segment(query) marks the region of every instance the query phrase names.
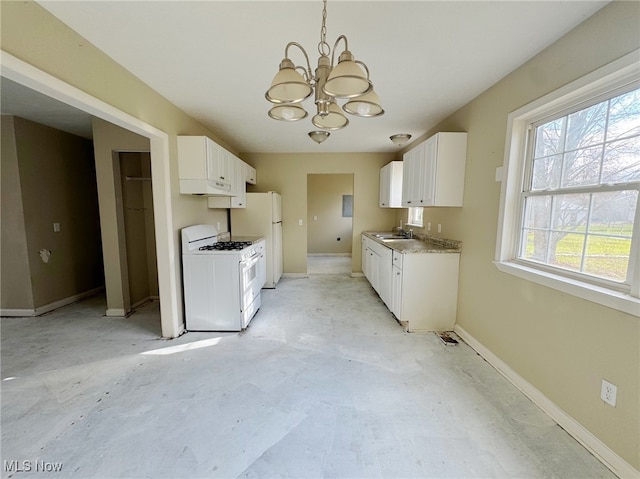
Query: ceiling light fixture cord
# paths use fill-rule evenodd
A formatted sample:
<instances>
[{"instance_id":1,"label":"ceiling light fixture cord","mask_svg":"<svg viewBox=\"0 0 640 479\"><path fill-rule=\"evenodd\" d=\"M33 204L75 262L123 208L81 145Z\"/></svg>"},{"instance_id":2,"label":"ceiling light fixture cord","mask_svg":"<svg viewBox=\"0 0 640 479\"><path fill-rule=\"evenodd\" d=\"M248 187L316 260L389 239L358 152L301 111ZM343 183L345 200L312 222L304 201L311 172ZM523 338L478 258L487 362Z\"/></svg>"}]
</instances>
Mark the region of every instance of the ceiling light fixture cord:
<instances>
[{"instance_id":1,"label":"ceiling light fixture cord","mask_svg":"<svg viewBox=\"0 0 640 479\"><path fill-rule=\"evenodd\" d=\"M312 123L318 128L325 130L338 130L348 125L349 121L344 113L365 118L379 116L384 113L377 95L373 90L369 69L362 61L356 60L348 48L348 41L346 35L339 35L332 49L326 40L327 0L323 0L322 18L318 48L319 57L314 75L312 71L309 58L304 48L298 42L289 42L285 48L285 57L281 62L278 71L265 95L266 99L275 105L267 112L271 118L282 121L295 121L305 118L308 114L300 104L315 93L316 114L312 119ZM294 46L303 52L307 67L295 65L289 57L289 48ZM344 40L344 49L340 54L336 63L336 51L340 42ZM340 108L337 99L347 99L346 103ZM317 132L312 132L317 139Z\"/></svg>"}]
</instances>

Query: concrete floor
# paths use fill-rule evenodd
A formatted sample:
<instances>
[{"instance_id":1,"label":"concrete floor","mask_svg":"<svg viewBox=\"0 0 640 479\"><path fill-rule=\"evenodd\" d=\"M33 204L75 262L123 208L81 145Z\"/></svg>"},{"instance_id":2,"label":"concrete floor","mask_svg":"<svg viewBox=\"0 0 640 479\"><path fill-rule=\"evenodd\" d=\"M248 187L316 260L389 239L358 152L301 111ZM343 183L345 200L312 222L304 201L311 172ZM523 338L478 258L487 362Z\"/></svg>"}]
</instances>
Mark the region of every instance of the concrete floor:
<instances>
[{"instance_id":1,"label":"concrete floor","mask_svg":"<svg viewBox=\"0 0 640 479\"><path fill-rule=\"evenodd\" d=\"M307 274L350 274L352 269L352 260L351 256L314 255L307 255Z\"/></svg>"},{"instance_id":2,"label":"concrete floor","mask_svg":"<svg viewBox=\"0 0 640 479\"><path fill-rule=\"evenodd\" d=\"M433 334L406 334L363 279L343 275L315 275L308 278L284 278L275 290L264 290L262 307L245 333L188 333L175 340L160 340L158 304L149 304L127 319L103 318L104 300L97 296L37 319L2 319L2 477L147 478L233 477L254 478L290 477L411 478L614 478L607 469L466 345L446 346ZM31 472L16 473L10 460L32 467ZM56 463L63 465L59 473L36 472L36 467L53 468Z\"/></svg>"}]
</instances>

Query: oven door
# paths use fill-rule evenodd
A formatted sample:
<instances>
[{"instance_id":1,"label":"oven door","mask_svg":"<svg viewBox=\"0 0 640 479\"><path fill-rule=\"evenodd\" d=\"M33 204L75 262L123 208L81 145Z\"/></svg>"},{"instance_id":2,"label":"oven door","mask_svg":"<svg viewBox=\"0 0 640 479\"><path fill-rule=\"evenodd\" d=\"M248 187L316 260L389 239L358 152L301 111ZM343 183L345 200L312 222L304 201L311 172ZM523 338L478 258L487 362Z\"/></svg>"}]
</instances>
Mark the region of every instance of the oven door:
<instances>
[{"instance_id":1,"label":"oven door","mask_svg":"<svg viewBox=\"0 0 640 479\"><path fill-rule=\"evenodd\" d=\"M240 305L240 310L243 312L249 309L254 300L260 293L262 285L260 282L261 273L260 268L260 259L262 255L261 251L256 251L256 253L249 258L239 263L240 283L240 294L241 298Z\"/></svg>"}]
</instances>

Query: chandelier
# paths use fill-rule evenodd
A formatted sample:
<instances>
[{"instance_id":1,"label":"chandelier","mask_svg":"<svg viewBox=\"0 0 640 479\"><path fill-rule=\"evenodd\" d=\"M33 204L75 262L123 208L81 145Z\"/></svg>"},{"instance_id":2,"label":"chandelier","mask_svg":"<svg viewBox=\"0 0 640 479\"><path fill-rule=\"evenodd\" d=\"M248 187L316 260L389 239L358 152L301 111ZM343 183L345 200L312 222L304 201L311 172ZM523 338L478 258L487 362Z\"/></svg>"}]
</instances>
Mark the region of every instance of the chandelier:
<instances>
[{"instance_id":1,"label":"chandelier","mask_svg":"<svg viewBox=\"0 0 640 479\"><path fill-rule=\"evenodd\" d=\"M343 112L360 117L376 117L384 113L369 77L369 70L363 62L356 60L349 50L346 36L342 35L338 37L332 50L326 40L327 0L323 0L322 23L318 48L319 56L314 76L312 72L307 52L298 42L289 42L286 46L284 59L280 62L279 70L265 95L266 99L275 105L267 112L271 118L282 121L297 121L309 116L301 103L315 93L316 114L312 118L313 125L322 130L310 132L309 136L318 143L327 139L331 131L340 129L348 125L349 121ZM303 53L307 67L295 65L289 57L289 47L297 47ZM340 41L344 41L344 50L339 56L337 66L334 62L336 50ZM338 98L348 100L340 107L337 102Z\"/></svg>"}]
</instances>

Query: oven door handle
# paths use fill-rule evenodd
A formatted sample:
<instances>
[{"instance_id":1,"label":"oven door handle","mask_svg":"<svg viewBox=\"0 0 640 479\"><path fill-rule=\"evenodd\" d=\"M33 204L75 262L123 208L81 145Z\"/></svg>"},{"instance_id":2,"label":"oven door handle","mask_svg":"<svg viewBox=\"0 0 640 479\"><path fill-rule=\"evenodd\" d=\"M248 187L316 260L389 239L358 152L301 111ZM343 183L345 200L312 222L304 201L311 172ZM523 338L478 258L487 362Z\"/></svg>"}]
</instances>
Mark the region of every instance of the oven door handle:
<instances>
[{"instance_id":1,"label":"oven door handle","mask_svg":"<svg viewBox=\"0 0 640 479\"><path fill-rule=\"evenodd\" d=\"M245 260L241 261L242 262L240 264L244 267L249 267L251 266L258 261L261 255L259 252L257 252Z\"/></svg>"}]
</instances>

